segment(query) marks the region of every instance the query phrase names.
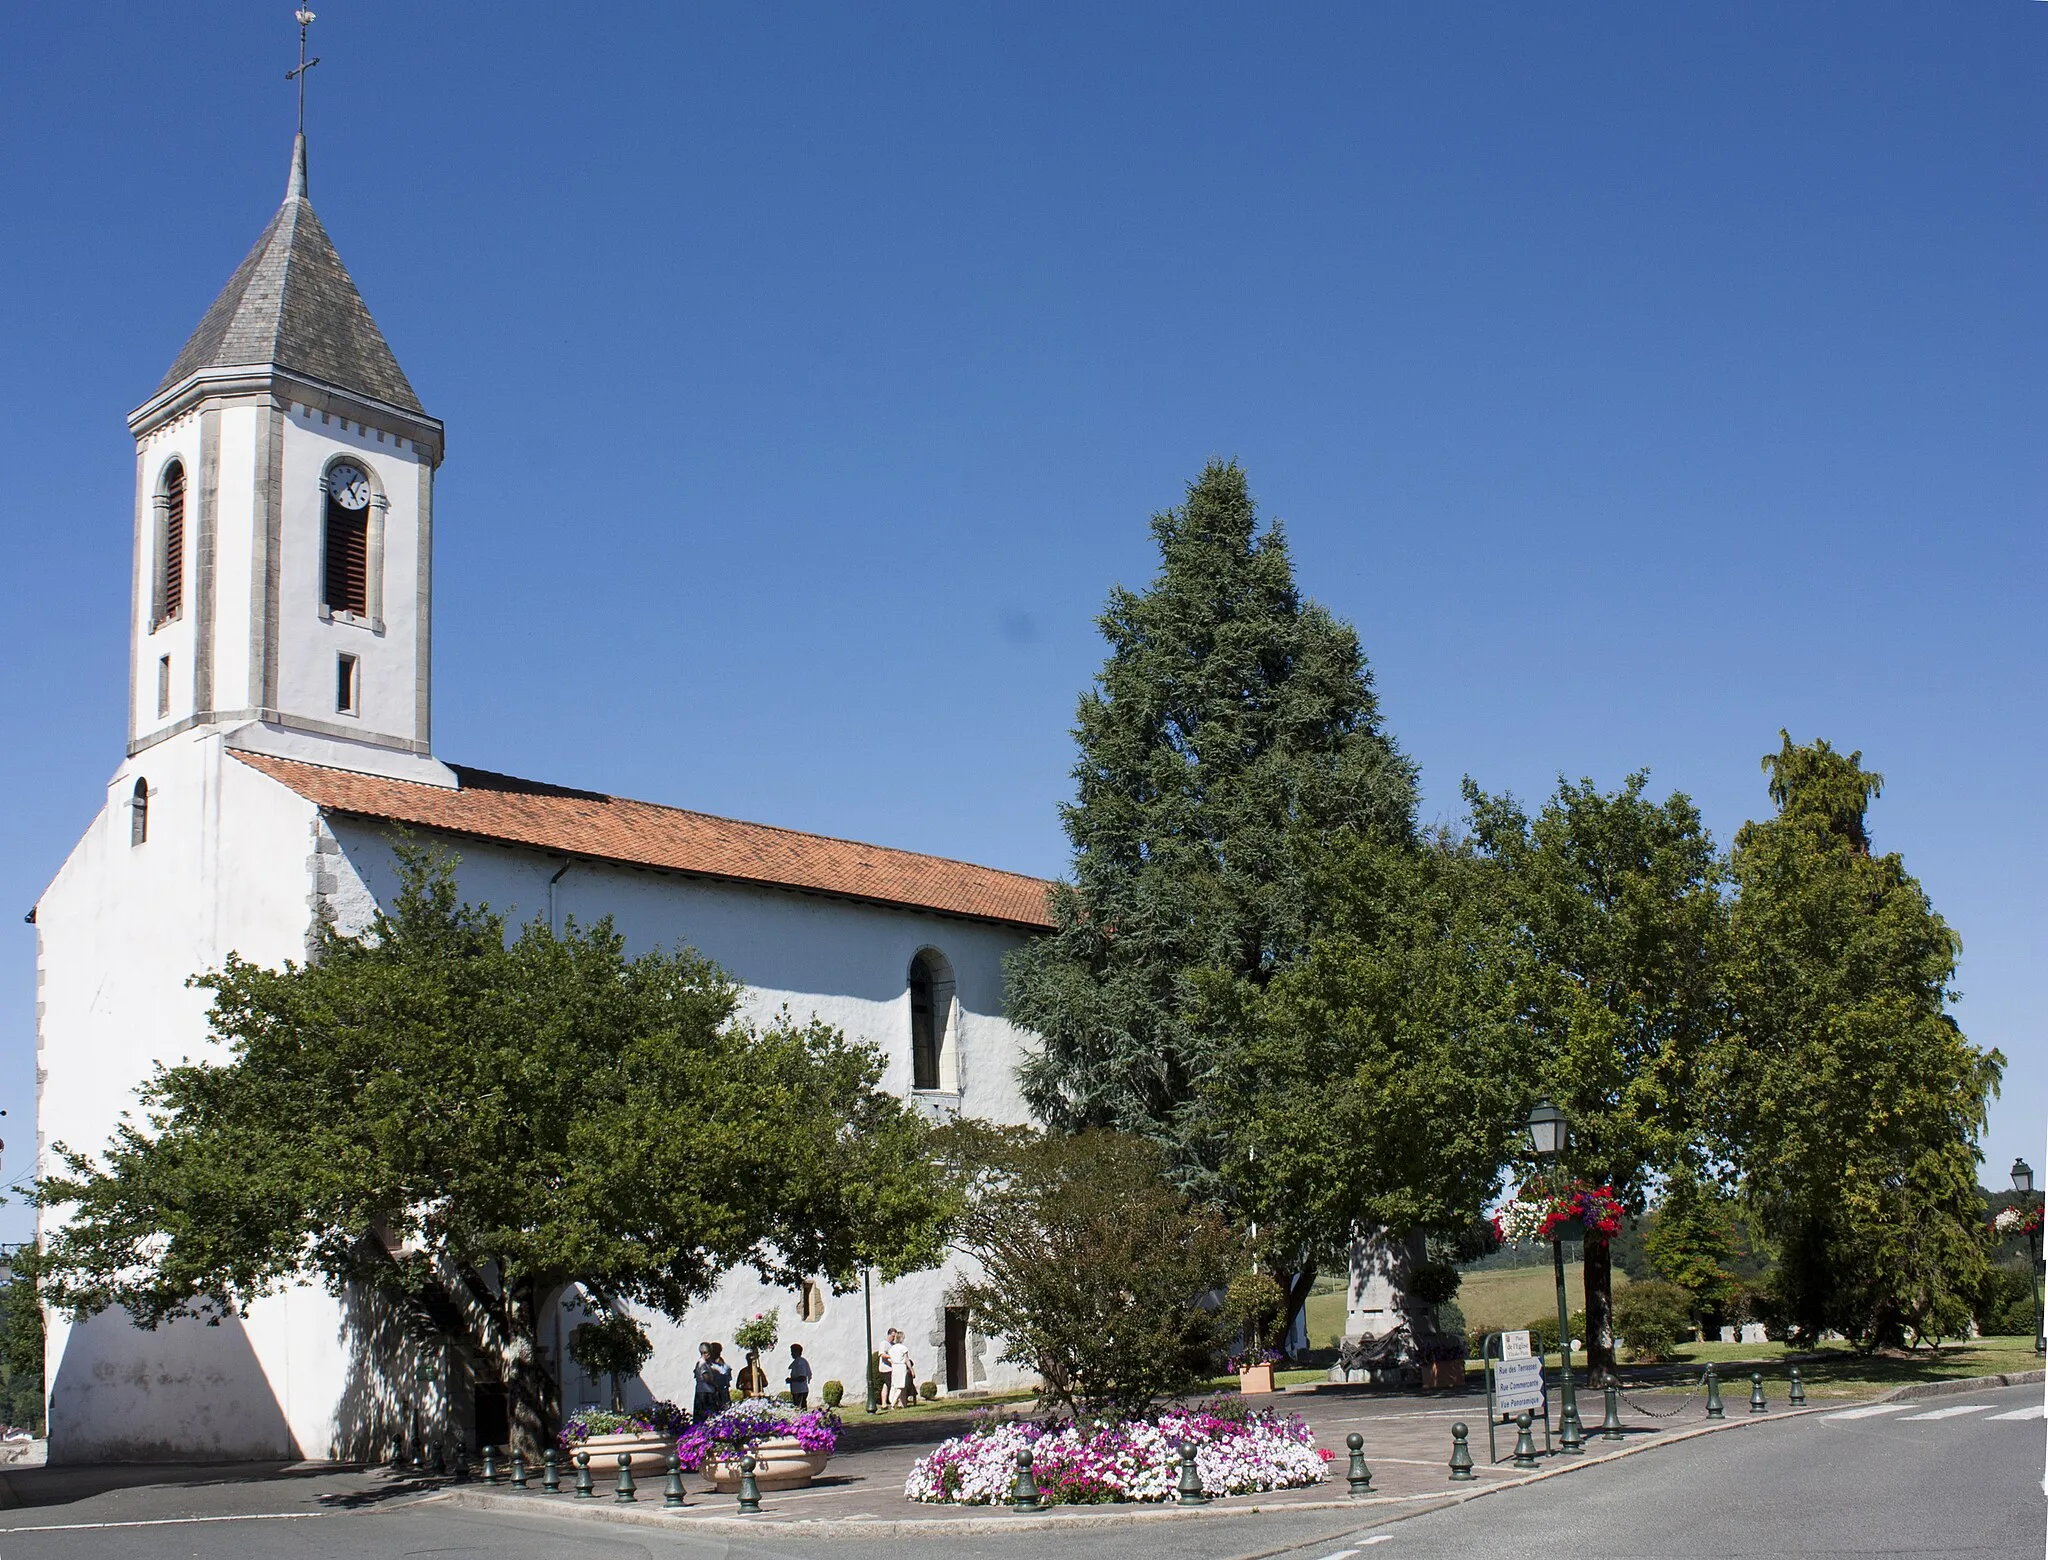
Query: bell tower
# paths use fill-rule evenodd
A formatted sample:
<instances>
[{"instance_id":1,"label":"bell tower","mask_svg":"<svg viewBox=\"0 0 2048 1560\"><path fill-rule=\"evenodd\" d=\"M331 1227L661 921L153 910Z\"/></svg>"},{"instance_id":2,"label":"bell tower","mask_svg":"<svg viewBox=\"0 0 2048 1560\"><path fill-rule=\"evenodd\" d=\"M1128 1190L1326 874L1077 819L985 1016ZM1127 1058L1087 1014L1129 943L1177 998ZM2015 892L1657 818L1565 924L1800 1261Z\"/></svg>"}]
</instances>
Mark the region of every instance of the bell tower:
<instances>
[{"instance_id":1,"label":"bell tower","mask_svg":"<svg viewBox=\"0 0 2048 1560\"><path fill-rule=\"evenodd\" d=\"M453 775L431 758L431 620L433 479L443 453L443 424L426 414L314 211L308 195L306 138L296 136L285 199L147 401L128 417L137 450L128 750L131 757L191 729L227 730L230 745L346 768L452 785Z\"/></svg>"}]
</instances>

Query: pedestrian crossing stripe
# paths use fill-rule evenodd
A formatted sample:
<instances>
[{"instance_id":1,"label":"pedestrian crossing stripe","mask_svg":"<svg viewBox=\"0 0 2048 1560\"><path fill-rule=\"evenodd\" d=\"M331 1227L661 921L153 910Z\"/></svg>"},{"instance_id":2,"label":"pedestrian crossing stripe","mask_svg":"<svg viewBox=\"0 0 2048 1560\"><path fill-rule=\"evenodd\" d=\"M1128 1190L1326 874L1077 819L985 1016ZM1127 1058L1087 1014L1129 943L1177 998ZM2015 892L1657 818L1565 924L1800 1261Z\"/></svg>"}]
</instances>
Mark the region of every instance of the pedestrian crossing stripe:
<instances>
[{"instance_id":1,"label":"pedestrian crossing stripe","mask_svg":"<svg viewBox=\"0 0 2048 1560\"><path fill-rule=\"evenodd\" d=\"M2044 1412L2048 1412L2042 1404L2034 1404L2014 1410L1989 1416L1993 1420L2010 1421L2040 1419L2044 1417Z\"/></svg>"},{"instance_id":2,"label":"pedestrian crossing stripe","mask_svg":"<svg viewBox=\"0 0 2048 1560\"><path fill-rule=\"evenodd\" d=\"M1908 1405L1900 1404L1880 1404L1860 1407L1826 1414L1823 1418L1828 1421L1853 1420L1903 1411Z\"/></svg>"},{"instance_id":3,"label":"pedestrian crossing stripe","mask_svg":"<svg viewBox=\"0 0 2048 1560\"><path fill-rule=\"evenodd\" d=\"M1929 1421L1942 1420L1967 1414L1979 1413L1996 1405L1981 1403L1972 1403L1952 1406L1912 1415L1902 1422Z\"/></svg>"}]
</instances>

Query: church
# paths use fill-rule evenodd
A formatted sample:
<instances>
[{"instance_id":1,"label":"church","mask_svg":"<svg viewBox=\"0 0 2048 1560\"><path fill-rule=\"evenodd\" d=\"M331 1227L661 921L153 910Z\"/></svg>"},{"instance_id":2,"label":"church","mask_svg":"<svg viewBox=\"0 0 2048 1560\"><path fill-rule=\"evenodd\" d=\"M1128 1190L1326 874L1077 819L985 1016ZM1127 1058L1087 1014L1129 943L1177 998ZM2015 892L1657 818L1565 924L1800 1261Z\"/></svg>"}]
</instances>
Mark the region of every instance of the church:
<instances>
[{"instance_id":1,"label":"church","mask_svg":"<svg viewBox=\"0 0 2048 1560\"><path fill-rule=\"evenodd\" d=\"M185 982L235 953L263 965L304 958L314 927L361 928L394 884L394 829L443 844L458 856L461 890L520 921L613 918L633 950L687 943L741 982L750 1015L816 1016L887 1056L886 1085L933 1115L1027 1121L1015 1072L1032 1038L1004 1018L1003 956L1050 925L1043 879L568 788L443 762L431 740L435 477L445 454L445 425L426 412L313 210L301 133L281 206L129 424L136 449L127 747L95 817L36 904L38 1145L97 1152L155 1063L209 1054L208 996ZM427 1385L394 1384L348 1304L304 1285L258 1303L244 1323L135 1328L116 1310L81 1323L50 1316L45 1378L51 1462L280 1460L388 1456L419 1409L430 1432L474 1446L503 1439L503 1393L470 1362L450 1357ZM951 1393L1027 1384L949 1295L958 1271L954 1266L839 1296L821 1279L794 1293L766 1290L749 1270L731 1275L678 1326L644 1317L658 1347L628 1395L688 1401L696 1346L772 1304L817 1371L860 1399L868 1339L901 1326L923 1377ZM567 1358L561 1341L581 1315L564 1304L546 1349L568 1407L609 1398Z\"/></svg>"}]
</instances>

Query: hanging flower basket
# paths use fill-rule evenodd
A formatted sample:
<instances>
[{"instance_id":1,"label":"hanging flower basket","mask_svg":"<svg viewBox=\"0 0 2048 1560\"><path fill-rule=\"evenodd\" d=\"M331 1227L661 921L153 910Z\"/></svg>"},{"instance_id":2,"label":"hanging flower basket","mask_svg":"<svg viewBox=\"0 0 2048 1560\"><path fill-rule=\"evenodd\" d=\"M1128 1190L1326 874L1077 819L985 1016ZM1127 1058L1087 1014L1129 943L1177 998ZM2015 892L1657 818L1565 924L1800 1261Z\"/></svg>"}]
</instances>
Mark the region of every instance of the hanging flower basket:
<instances>
[{"instance_id":1,"label":"hanging flower basket","mask_svg":"<svg viewBox=\"0 0 2048 1560\"><path fill-rule=\"evenodd\" d=\"M1625 1212L1609 1185L1571 1184L1555 1190L1528 1184L1521 1188L1516 1197L1501 1208L1492 1221L1496 1235L1504 1243L1517 1244L1532 1240L1580 1241L1595 1237L1606 1239L1619 1232Z\"/></svg>"},{"instance_id":2,"label":"hanging flower basket","mask_svg":"<svg viewBox=\"0 0 2048 1560\"><path fill-rule=\"evenodd\" d=\"M2025 1207L2013 1205L2000 1210L1990 1222L1990 1230L1995 1237L2017 1235L2038 1234L2043 1228L2043 1207L2040 1203Z\"/></svg>"}]
</instances>

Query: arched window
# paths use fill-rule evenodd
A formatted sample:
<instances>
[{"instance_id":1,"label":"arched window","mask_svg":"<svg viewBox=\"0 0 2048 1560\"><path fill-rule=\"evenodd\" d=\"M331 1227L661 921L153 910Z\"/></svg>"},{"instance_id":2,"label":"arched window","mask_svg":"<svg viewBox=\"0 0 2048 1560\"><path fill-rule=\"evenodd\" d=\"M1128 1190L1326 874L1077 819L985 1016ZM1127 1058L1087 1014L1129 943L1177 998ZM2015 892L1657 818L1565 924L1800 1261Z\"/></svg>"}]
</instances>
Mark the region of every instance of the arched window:
<instances>
[{"instance_id":1,"label":"arched window","mask_svg":"<svg viewBox=\"0 0 2048 1560\"><path fill-rule=\"evenodd\" d=\"M131 846L139 846L147 840L149 792L145 778L138 778L133 787L131 807Z\"/></svg>"},{"instance_id":2,"label":"arched window","mask_svg":"<svg viewBox=\"0 0 2048 1560\"><path fill-rule=\"evenodd\" d=\"M369 617L369 528L372 491L367 472L353 463L337 462L326 471L324 509L325 531L323 601L330 612Z\"/></svg>"},{"instance_id":3,"label":"arched window","mask_svg":"<svg viewBox=\"0 0 2048 1560\"><path fill-rule=\"evenodd\" d=\"M155 587L152 620L152 629L180 615L183 604L185 533L186 484L182 462L173 460L165 470L156 504L157 513Z\"/></svg>"},{"instance_id":4,"label":"arched window","mask_svg":"<svg viewBox=\"0 0 2048 1560\"><path fill-rule=\"evenodd\" d=\"M950 966L938 951L924 948L912 960L908 981L910 1005L913 1088L917 1090L937 1090L953 1087L948 1075L955 1071L948 1053L955 984Z\"/></svg>"}]
</instances>

